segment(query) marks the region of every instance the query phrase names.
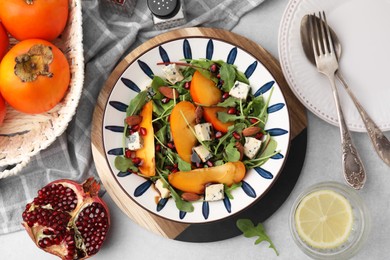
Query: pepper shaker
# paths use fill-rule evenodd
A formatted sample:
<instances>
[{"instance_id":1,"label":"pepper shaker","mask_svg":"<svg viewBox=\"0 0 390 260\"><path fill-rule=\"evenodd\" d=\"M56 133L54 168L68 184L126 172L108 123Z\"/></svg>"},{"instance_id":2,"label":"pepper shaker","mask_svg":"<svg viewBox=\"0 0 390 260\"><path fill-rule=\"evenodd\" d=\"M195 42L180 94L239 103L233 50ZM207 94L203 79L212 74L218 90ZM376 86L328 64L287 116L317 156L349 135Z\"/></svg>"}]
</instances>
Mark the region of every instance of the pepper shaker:
<instances>
[{"instance_id":1,"label":"pepper shaker","mask_svg":"<svg viewBox=\"0 0 390 260\"><path fill-rule=\"evenodd\" d=\"M147 5L151 12L153 17L153 21L156 29L161 30L170 28L177 27L186 23L186 19L184 9L183 2L180 0L147 0Z\"/></svg>"}]
</instances>

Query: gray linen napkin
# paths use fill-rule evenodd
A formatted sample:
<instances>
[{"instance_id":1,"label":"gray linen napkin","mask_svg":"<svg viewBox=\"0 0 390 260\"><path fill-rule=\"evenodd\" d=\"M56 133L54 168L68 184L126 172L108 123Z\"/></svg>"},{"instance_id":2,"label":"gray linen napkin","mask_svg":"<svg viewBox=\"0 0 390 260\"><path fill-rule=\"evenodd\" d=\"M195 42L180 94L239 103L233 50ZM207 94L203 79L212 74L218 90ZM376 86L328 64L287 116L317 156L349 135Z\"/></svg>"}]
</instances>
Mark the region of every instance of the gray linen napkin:
<instances>
[{"instance_id":1,"label":"gray linen napkin","mask_svg":"<svg viewBox=\"0 0 390 260\"><path fill-rule=\"evenodd\" d=\"M32 159L25 169L16 176L0 180L0 234L10 233L21 229L22 215L25 205L35 197L39 189L51 181L63 178L81 181L92 175L98 178L91 153L90 137L92 116L97 97L105 81L119 60L129 52L143 42L163 32L154 30L152 19L145 0L138 0L132 16L126 16L103 4L104 0L82 0L85 67L85 80L83 93L75 116L68 127L66 132L61 136L48 148L42 151ZM184 0L188 23L181 27L199 26L232 29L243 15L260 4L265 0Z\"/></svg>"}]
</instances>

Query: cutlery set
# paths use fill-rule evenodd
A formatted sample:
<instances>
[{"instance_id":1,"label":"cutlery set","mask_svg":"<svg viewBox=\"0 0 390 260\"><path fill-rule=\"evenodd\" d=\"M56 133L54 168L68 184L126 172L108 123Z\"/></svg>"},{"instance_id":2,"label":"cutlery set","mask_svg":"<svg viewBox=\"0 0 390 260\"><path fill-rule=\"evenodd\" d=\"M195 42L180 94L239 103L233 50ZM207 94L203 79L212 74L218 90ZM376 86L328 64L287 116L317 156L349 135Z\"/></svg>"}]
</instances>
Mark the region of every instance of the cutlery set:
<instances>
[{"instance_id":1,"label":"cutlery set","mask_svg":"<svg viewBox=\"0 0 390 260\"><path fill-rule=\"evenodd\" d=\"M338 62L341 56L341 45L335 33L329 26L327 22L325 12L320 12L318 17L314 14L305 15L302 19L301 24L301 42L306 56L311 63L316 66L318 71L326 76L330 82L337 112L340 130L342 149L342 161L344 177L347 183L355 189L360 189L364 186L366 179L366 173L362 162L358 152L352 140L351 135L348 129L340 103L338 91L335 82L336 77L340 81L355 105L365 125L367 132L378 155L386 164L390 166L390 142L379 128L367 113L350 89L340 71Z\"/></svg>"}]
</instances>

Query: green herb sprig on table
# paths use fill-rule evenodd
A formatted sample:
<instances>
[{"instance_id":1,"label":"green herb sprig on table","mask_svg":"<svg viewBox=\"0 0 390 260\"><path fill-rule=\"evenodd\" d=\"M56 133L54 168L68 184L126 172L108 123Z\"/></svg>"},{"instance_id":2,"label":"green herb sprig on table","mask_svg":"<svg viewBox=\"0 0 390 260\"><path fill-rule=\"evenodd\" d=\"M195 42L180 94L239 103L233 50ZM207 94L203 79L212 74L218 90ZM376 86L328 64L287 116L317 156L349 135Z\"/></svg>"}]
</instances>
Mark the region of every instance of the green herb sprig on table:
<instances>
[{"instance_id":1,"label":"green herb sprig on table","mask_svg":"<svg viewBox=\"0 0 390 260\"><path fill-rule=\"evenodd\" d=\"M260 222L256 227L250 219L238 219L236 223L237 227L242 231L244 236L248 238L255 237L257 236L258 238L255 242L256 245L264 241L266 241L270 243L269 248L272 248L275 252L278 257L280 255L279 254L276 248L271 240L265 231L264 227Z\"/></svg>"}]
</instances>

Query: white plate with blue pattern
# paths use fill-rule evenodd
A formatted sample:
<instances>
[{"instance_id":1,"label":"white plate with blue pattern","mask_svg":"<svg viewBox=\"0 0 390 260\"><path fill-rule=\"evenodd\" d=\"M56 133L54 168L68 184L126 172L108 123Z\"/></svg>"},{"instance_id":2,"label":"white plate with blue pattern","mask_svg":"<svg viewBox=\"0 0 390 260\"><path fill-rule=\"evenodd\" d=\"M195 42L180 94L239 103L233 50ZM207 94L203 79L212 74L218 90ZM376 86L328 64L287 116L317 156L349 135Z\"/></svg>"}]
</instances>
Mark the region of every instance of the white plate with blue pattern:
<instances>
[{"instance_id":1,"label":"white plate with blue pattern","mask_svg":"<svg viewBox=\"0 0 390 260\"><path fill-rule=\"evenodd\" d=\"M290 142L290 123L289 114L283 94L277 82L266 67L250 53L228 42L217 39L205 37L187 37L172 39L150 49L134 59L119 77L110 94L104 110L102 132L104 152L113 177L127 196L144 209L162 218L183 223L203 223L217 221L233 215L252 205L262 197L272 186L282 169L286 158ZM272 87L273 91L268 108L269 116L265 129L278 143L278 153L270 159L262 166L247 172L240 188L233 190L234 199L230 199L225 196L224 200L213 202L200 201L194 203L194 211L189 213L178 210L173 199L161 199L156 203L158 195L151 181L137 175L117 170L114 165L115 156L123 155L122 140L126 110L131 99L135 97L140 91L150 84L153 75L163 76L161 68L157 63L179 61L183 59L197 59L205 58L215 60L223 60L231 64L236 65L239 70L244 72L248 78L254 94L258 95L262 94L265 98L269 97Z\"/></svg>"}]
</instances>

